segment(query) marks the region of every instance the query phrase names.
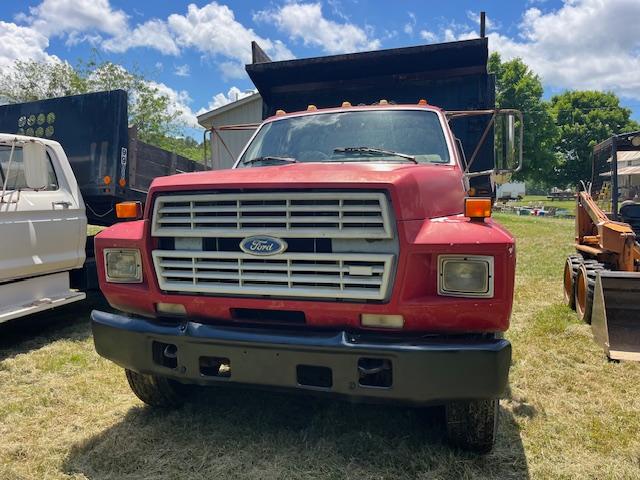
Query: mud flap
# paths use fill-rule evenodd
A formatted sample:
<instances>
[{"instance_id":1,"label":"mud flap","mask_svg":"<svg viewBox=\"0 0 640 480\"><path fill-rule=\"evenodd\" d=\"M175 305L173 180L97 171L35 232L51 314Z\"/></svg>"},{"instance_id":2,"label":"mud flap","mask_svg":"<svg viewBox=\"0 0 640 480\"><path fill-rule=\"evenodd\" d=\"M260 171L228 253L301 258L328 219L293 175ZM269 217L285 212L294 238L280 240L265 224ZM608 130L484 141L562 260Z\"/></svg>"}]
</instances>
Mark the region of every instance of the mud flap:
<instances>
[{"instance_id":1,"label":"mud flap","mask_svg":"<svg viewBox=\"0 0 640 480\"><path fill-rule=\"evenodd\" d=\"M592 315L592 330L596 342L603 347L609 358L617 360L627 360L640 361L640 272L623 272L603 271L598 274L595 285Z\"/></svg>"}]
</instances>

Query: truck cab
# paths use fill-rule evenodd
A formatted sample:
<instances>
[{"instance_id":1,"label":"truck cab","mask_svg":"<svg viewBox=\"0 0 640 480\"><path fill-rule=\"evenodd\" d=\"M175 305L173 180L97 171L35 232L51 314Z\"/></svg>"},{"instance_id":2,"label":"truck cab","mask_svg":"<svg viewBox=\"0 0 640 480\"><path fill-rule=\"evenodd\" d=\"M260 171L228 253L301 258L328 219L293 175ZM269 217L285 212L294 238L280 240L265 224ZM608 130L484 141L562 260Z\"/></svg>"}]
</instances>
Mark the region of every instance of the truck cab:
<instances>
[{"instance_id":1,"label":"truck cab","mask_svg":"<svg viewBox=\"0 0 640 480\"><path fill-rule=\"evenodd\" d=\"M0 323L34 313L84 299L84 293L70 289L69 275L72 270L82 268L85 258L85 246L87 227L84 203L65 153L60 144L54 141L18 135L0 134L0 252Z\"/></svg>"},{"instance_id":2,"label":"truck cab","mask_svg":"<svg viewBox=\"0 0 640 480\"><path fill-rule=\"evenodd\" d=\"M512 346L502 336L509 326L514 287L515 253L513 237L490 218L491 198L469 198L466 164L444 111L423 101L396 106L382 100L373 105L318 108L313 105L297 113L279 111L261 124L232 169L159 178L152 183L142 219L114 225L96 236L96 249L101 289L112 306L124 314L92 312L94 339L98 353L124 367L132 389L144 402L158 407L181 403L181 384L218 385L229 383L298 390L366 401L401 403L416 406L446 404L449 440L459 446L485 452L493 447L499 397L507 385Z\"/></svg>"}]
</instances>

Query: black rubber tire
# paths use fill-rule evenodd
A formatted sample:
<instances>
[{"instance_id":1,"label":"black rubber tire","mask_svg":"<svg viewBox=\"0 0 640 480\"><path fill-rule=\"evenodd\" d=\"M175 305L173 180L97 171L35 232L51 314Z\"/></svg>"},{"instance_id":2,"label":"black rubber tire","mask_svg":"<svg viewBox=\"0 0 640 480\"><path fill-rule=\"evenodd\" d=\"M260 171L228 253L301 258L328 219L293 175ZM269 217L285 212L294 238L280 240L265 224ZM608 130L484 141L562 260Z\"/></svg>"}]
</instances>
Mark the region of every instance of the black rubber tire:
<instances>
[{"instance_id":1,"label":"black rubber tire","mask_svg":"<svg viewBox=\"0 0 640 480\"><path fill-rule=\"evenodd\" d=\"M130 387L134 394L141 400L148 405L155 407L168 408L175 408L180 406L184 403L185 397L184 386L177 382L161 376L141 374L127 369L125 369L126 376Z\"/></svg>"},{"instance_id":2,"label":"black rubber tire","mask_svg":"<svg viewBox=\"0 0 640 480\"><path fill-rule=\"evenodd\" d=\"M575 281L578 269L580 265L584 260L582 255L578 254L568 255L565 265L565 271L563 275L567 273L567 269L571 271L571 282L570 286L564 285L564 277L563 280L563 290L564 300L567 305L575 311Z\"/></svg>"},{"instance_id":3,"label":"black rubber tire","mask_svg":"<svg viewBox=\"0 0 640 480\"><path fill-rule=\"evenodd\" d=\"M495 443L499 413L499 401L495 399L482 399L484 400L460 401L450 402L446 407L447 438L450 444L459 448L479 453L490 453Z\"/></svg>"},{"instance_id":4,"label":"black rubber tire","mask_svg":"<svg viewBox=\"0 0 640 480\"><path fill-rule=\"evenodd\" d=\"M587 287L584 311L582 313L580 308L576 308L577 315L580 320L588 324L591 324L591 320L593 304L595 285L597 274L600 271L606 270L605 265L595 260L584 260L584 261L578 269L585 270L579 274L586 274L587 283ZM574 288L575 294L574 298L577 298L577 293L576 288ZM580 278L578 274L576 278Z\"/></svg>"}]
</instances>

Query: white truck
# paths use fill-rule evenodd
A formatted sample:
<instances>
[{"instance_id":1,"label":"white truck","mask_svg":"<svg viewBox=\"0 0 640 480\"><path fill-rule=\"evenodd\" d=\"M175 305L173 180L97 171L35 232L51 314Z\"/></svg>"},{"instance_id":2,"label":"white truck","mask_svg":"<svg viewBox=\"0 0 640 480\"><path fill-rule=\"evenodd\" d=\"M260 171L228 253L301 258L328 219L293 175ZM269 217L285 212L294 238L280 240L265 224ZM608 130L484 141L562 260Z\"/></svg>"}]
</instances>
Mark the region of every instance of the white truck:
<instances>
[{"instance_id":1,"label":"white truck","mask_svg":"<svg viewBox=\"0 0 640 480\"><path fill-rule=\"evenodd\" d=\"M30 314L85 299L85 293L70 288L70 270L82 268L85 261L85 244L87 240L87 220L83 198L64 150L57 142L40 138L0 133L0 323Z\"/></svg>"},{"instance_id":2,"label":"white truck","mask_svg":"<svg viewBox=\"0 0 640 480\"><path fill-rule=\"evenodd\" d=\"M526 192L525 182L510 182L508 183L498 184L496 187L496 198L499 200L521 200L525 196Z\"/></svg>"}]
</instances>

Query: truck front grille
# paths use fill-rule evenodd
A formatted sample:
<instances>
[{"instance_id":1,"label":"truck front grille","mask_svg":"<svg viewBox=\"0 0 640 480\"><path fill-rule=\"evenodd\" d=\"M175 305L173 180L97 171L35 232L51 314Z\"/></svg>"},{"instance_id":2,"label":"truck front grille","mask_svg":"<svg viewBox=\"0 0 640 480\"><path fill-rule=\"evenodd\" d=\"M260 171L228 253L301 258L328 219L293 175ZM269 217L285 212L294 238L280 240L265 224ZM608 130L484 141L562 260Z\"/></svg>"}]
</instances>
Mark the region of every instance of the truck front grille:
<instances>
[{"instance_id":1,"label":"truck front grille","mask_svg":"<svg viewBox=\"0 0 640 480\"><path fill-rule=\"evenodd\" d=\"M378 192L280 192L188 195L163 195L156 199L153 213L152 236L193 237L231 237L267 234L275 236L305 238L364 238L379 239L392 238L393 232L385 194Z\"/></svg>"},{"instance_id":2,"label":"truck front grille","mask_svg":"<svg viewBox=\"0 0 640 480\"><path fill-rule=\"evenodd\" d=\"M156 198L152 218L152 235L158 238L158 248L152 252L154 267L162 291L177 293L228 296L321 299L345 299L357 301L378 301L388 299L398 244L389 201L385 193L366 191L258 191L238 193L218 193L164 194ZM269 256L244 253L240 247L244 239L255 235L276 237L287 242L287 251Z\"/></svg>"},{"instance_id":3,"label":"truck front grille","mask_svg":"<svg viewBox=\"0 0 640 480\"><path fill-rule=\"evenodd\" d=\"M153 255L154 264L160 287L163 291L227 295L236 295L257 297L264 296L374 300L382 300L387 297L393 254L310 253L283 253L266 259L239 252L217 252L195 251L154 250Z\"/></svg>"}]
</instances>

